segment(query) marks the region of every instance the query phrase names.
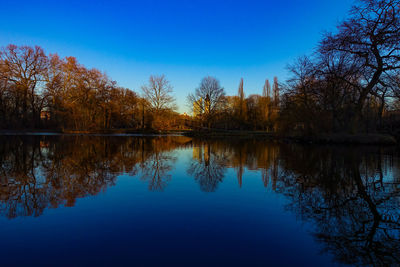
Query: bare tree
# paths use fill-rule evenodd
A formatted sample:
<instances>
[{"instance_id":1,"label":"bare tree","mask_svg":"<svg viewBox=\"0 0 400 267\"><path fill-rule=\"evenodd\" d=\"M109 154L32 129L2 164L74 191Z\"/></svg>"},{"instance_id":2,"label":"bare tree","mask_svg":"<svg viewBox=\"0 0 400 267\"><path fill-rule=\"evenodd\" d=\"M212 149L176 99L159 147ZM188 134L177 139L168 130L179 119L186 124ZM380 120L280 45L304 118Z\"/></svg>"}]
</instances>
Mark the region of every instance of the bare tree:
<instances>
[{"instance_id":1,"label":"bare tree","mask_svg":"<svg viewBox=\"0 0 400 267\"><path fill-rule=\"evenodd\" d=\"M262 116L261 117L263 128L266 129L268 128L268 124L270 120L271 110L271 87L270 83L268 79L266 79L263 88L262 96L259 101L259 108L260 106Z\"/></svg>"},{"instance_id":2,"label":"bare tree","mask_svg":"<svg viewBox=\"0 0 400 267\"><path fill-rule=\"evenodd\" d=\"M273 88L274 100L273 98L274 102L274 105L277 106L279 105L279 100L280 94L279 89L278 78L276 77L274 77Z\"/></svg>"},{"instance_id":3,"label":"bare tree","mask_svg":"<svg viewBox=\"0 0 400 267\"><path fill-rule=\"evenodd\" d=\"M245 114L245 103L244 86L243 78L241 78L238 89L238 112L239 120L244 120Z\"/></svg>"},{"instance_id":4,"label":"bare tree","mask_svg":"<svg viewBox=\"0 0 400 267\"><path fill-rule=\"evenodd\" d=\"M222 109L224 105L225 101L225 91L223 87L222 88L218 79L208 76L203 78L201 82L199 87L196 89L194 94L189 94L187 98L189 105L193 105L193 111L198 112L202 119L207 123L208 127L210 127L212 121L215 117Z\"/></svg>"},{"instance_id":5,"label":"bare tree","mask_svg":"<svg viewBox=\"0 0 400 267\"><path fill-rule=\"evenodd\" d=\"M151 75L148 84L141 87L143 93L143 97L150 103L151 107L156 114L162 111L169 110L176 110L175 102L175 98L172 96L173 88L169 81L165 77L165 75L161 75L159 76L155 75Z\"/></svg>"},{"instance_id":6,"label":"bare tree","mask_svg":"<svg viewBox=\"0 0 400 267\"><path fill-rule=\"evenodd\" d=\"M368 96L381 81L381 77L385 74L389 75L392 72L400 68L400 0L359 0L359 4L351 9L351 17L338 26L338 34L328 34L322 41L320 47L319 52L323 54L336 53L344 53L351 56L358 66L358 72L362 75L360 79L356 81L352 80L346 80L358 92L358 96L355 102L353 123L354 129L361 117L363 108Z\"/></svg>"},{"instance_id":7,"label":"bare tree","mask_svg":"<svg viewBox=\"0 0 400 267\"><path fill-rule=\"evenodd\" d=\"M0 78L8 80L13 86L17 92L17 95L21 95L22 109L22 119L24 126L28 125L28 115L31 114L33 119L29 124L34 125L42 107L41 103L38 99L39 84L44 81L43 75L44 76L47 66L48 60L42 48L38 46L33 47L9 45L1 50L0 55L0 60L2 67L2 71L0 74Z\"/></svg>"},{"instance_id":8,"label":"bare tree","mask_svg":"<svg viewBox=\"0 0 400 267\"><path fill-rule=\"evenodd\" d=\"M262 96L265 97L270 97L270 95L271 87L268 79L266 79L265 82L263 89L263 93Z\"/></svg>"},{"instance_id":9,"label":"bare tree","mask_svg":"<svg viewBox=\"0 0 400 267\"><path fill-rule=\"evenodd\" d=\"M150 111L153 117L153 120L150 127L157 129L163 129L169 127L164 123L169 119L167 119L172 112L177 109L175 102L175 99L172 94L173 88L170 83L165 77L164 75L156 76L158 75L151 75L148 84L142 86L143 97L148 102L150 107Z\"/></svg>"}]
</instances>

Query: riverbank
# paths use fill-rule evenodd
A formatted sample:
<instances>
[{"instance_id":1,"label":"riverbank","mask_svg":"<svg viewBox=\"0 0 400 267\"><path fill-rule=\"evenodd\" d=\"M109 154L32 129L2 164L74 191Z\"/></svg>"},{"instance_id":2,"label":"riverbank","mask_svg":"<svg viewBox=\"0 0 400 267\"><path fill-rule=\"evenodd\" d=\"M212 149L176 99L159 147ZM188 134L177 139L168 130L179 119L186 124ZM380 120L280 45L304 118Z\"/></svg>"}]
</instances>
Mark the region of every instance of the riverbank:
<instances>
[{"instance_id":1,"label":"riverbank","mask_svg":"<svg viewBox=\"0 0 400 267\"><path fill-rule=\"evenodd\" d=\"M311 136L297 135L281 135L260 131L190 131L183 134L189 137L206 138L239 138L243 139L252 138L261 138L281 141L302 143L319 144L344 144L367 145L395 145L398 143L395 137L385 134L324 134Z\"/></svg>"},{"instance_id":2,"label":"riverbank","mask_svg":"<svg viewBox=\"0 0 400 267\"><path fill-rule=\"evenodd\" d=\"M390 135L384 134L324 134L316 136L287 136L282 138L290 140L297 142L304 143L327 144L346 144L353 145L351 144L358 145L394 145L398 144L396 138Z\"/></svg>"},{"instance_id":3,"label":"riverbank","mask_svg":"<svg viewBox=\"0 0 400 267\"><path fill-rule=\"evenodd\" d=\"M275 139L280 138L279 136L273 133L262 131L238 131L232 130L228 131L222 130L218 130L214 131L187 131L183 132L183 135L190 137L207 138L228 138L232 137L239 138L256 138L271 139Z\"/></svg>"},{"instance_id":4,"label":"riverbank","mask_svg":"<svg viewBox=\"0 0 400 267\"><path fill-rule=\"evenodd\" d=\"M60 135L64 134L71 135L139 135L143 136L166 135L180 135L197 138L214 138L219 139L224 138L247 139L268 139L272 141L290 142L310 144L343 144L366 145L396 145L398 142L395 137L385 134L325 134L309 136L299 135L280 135L273 133L262 131L237 131L233 130L229 131L225 130L201 131L177 130L162 131L150 130L141 131L129 129L118 129L90 131L56 130L23 129L25 130L0 130L0 135Z\"/></svg>"},{"instance_id":5,"label":"riverbank","mask_svg":"<svg viewBox=\"0 0 400 267\"><path fill-rule=\"evenodd\" d=\"M21 130L0 130L0 135L25 135L46 134L50 134L55 135L59 134L80 135L116 135L120 134L145 135L150 135L181 134L183 131L173 130L166 131L146 130L141 130L121 129L99 130L69 130L47 129L23 129Z\"/></svg>"}]
</instances>

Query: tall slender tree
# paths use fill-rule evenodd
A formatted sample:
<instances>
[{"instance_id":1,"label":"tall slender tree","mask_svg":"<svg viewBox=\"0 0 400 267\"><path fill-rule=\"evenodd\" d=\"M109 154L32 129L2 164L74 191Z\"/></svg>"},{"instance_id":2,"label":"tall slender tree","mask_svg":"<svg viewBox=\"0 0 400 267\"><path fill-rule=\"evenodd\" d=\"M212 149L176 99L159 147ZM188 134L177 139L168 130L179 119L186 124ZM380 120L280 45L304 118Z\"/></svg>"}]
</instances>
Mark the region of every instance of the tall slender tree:
<instances>
[{"instance_id":1,"label":"tall slender tree","mask_svg":"<svg viewBox=\"0 0 400 267\"><path fill-rule=\"evenodd\" d=\"M243 121L245 116L245 97L244 90L243 86L244 86L243 78L241 78L238 89L238 112L239 120Z\"/></svg>"},{"instance_id":2,"label":"tall slender tree","mask_svg":"<svg viewBox=\"0 0 400 267\"><path fill-rule=\"evenodd\" d=\"M268 97L269 99L270 95L271 87L268 79L266 79L265 82L263 89L263 92L262 96L264 97Z\"/></svg>"},{"instance_id":3,"label":"tall slender tree","mask_svg":"<svg viewBox=\"0 0 400 267\"><path fill-rule=\"evenodd\" d=\"M280 94L279 89L278 78L276 77L274 77L273 90L273 97L274 105L277 106L279 105L279 100Z\"/></svg>"}]
</instances>

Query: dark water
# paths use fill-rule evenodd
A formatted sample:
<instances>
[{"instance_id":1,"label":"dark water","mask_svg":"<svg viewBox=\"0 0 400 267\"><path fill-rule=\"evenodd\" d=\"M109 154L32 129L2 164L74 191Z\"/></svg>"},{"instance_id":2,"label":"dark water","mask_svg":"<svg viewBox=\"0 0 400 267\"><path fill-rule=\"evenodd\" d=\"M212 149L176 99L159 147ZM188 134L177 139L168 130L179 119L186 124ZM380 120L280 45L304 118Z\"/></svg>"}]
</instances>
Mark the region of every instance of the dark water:
<instances>
[{"instance_id":1,"label":"dark water","mask_svg":"<svg viewBox=\"0 0 400 267\"><path fill-rule=\"evenodd\" d=\"M324 266L350 264L355 265L400 265L400 159L395 148L359 147L308 147L259 141L199 140L182 137L155 137L47 136L9 136L0 138L0 265L75 266L99 265L116 266L254 266Z\"/></svg>"}]
</instances>

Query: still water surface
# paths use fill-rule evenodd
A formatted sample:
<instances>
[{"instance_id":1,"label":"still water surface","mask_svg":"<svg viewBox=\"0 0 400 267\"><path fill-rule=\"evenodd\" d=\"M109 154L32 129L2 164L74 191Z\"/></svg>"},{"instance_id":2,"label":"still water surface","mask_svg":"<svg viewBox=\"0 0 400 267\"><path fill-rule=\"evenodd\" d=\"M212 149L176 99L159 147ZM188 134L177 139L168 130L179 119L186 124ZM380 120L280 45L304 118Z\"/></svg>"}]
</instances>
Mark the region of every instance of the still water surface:
<instances>
[{"instance_id":1,"label":"still water surface","mask_svg":"<svg viewBox=\"0 0 400 267\"><path fill-rule=\"evenodd\" d=\"M84 266L88 265L181 266L279 266L400 265L400 159L395 148L306 146L247 140L202 140L180 137L33 136L2 136L0 140L0 253L2 265L49 265Z\"/></svg>"}]
</instances>

